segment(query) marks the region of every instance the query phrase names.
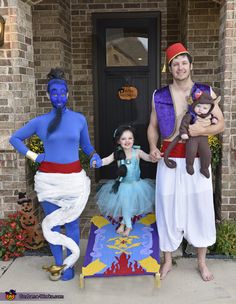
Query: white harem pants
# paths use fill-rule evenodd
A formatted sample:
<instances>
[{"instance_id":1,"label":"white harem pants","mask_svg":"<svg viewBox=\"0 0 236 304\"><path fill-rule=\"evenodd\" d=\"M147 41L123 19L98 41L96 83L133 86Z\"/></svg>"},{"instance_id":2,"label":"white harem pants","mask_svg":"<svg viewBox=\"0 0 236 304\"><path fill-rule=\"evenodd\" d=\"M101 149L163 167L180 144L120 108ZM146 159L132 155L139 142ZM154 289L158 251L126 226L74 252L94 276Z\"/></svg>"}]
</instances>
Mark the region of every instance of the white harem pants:
<instances>
[{"instance_id":1,"label":"white harem pants","mask_svg":"<svg viewBox=\"0 0 236 304\"><path fill-rule=\"evenodd\" d=\"M73 266L80 256L80 249L73 239L51 229L54 227L60 225L60 226L73 221L78 218L84 209L90 193L90 180L86 175L85 171L83 170L78 173L63 174L57 173L51 173L37 172L35 176L35 190L37 194L39 202L47 201L60 207L60 208L47 215L42 222L42 228L45 239L51 244L64 246L72 252L62 263L67 265L64 270Z\"/></svg>"},{"instance_id":2,"label":"white harem pants","mask_svg":"<svg viewBox=\"0 0 236 304\"><path fill-rule=\"evenodd\" d=\"M200 173L200 163L198 158L195 159L194 164L195 173L191 176L186 172L186 163L185 158L173 158L176 162L178 166L174 169L168 168L165 164L162 158L158 163L156 182L156 212L157 224L160 242L160 250L167 252L171 252L177 249L182 241L183 237L191 244L196 247L206 247L215 243L216 236L213 197L212 182L211 178L208 179Z\"/></svg>"}]
</instances>

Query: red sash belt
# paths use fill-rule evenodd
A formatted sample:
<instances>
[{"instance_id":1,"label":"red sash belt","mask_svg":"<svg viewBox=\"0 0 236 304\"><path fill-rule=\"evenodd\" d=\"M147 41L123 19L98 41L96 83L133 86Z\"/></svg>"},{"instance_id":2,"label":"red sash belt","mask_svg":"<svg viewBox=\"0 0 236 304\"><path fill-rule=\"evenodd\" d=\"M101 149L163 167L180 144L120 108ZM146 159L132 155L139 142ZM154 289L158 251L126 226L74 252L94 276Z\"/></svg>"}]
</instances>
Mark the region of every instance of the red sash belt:
<instances>
[{"instance_id":1,"label":"red sash belt","mask_svg":"<svg viewBox=\"0 0 236 304\"><path fill-rule=\"evenodd\" d=\"M43 161L40 165L38 169L40 172L51 173L62 173L66 174L73 173L77 173L81 171L82 169L80 161L79 160L71 163L63 164L62 164L51 162Z\"/></svg>"},{"instance_id":2,"label":"red sash belt","mask_svg":"<svg viewBox=\"0 0 236 304\"><path fill-rule=\"evenodd\" d=\"M185 143L177 143L173 150L170 153L169 157L178 158L185 158L186 153L185 152ZM161 153L162 152L164 153L168 146L171 142L167 141L163 141L161 149Z\"/></svg>"}]
</instances>

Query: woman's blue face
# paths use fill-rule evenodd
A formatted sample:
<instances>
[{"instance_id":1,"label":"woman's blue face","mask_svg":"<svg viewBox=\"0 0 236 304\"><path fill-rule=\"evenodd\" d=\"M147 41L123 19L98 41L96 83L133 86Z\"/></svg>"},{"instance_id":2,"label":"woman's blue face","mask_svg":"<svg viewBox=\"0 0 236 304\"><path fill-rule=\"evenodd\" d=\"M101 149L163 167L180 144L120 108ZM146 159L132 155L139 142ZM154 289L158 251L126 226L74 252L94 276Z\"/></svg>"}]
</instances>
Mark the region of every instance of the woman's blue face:
<instances>
[{"instance_id":1,"label":"woman's blue face","mask_svg":"<svg viewBox=\"0 0 236 304\"><path fill-rule=\"evenodd\" d=\"M49 90L49 96L53 107L57 108L61 107L61 108L65 107L66 104L68 99L68 92L67 87L65 84L53 83L55 84L51 84Z\"/></svg>"}]
</instances>

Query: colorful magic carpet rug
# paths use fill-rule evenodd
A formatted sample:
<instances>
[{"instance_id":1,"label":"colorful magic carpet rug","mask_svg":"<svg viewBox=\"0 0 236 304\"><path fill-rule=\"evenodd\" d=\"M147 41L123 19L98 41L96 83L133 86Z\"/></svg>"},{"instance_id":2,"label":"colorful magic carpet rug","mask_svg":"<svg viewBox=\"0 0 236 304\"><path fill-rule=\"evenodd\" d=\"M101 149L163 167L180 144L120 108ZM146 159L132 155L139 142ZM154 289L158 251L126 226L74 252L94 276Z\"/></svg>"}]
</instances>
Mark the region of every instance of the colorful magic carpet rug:
<instances>
[{"instance_id":1,"label":"colorful magic carpet rug","mask_svg":"<svg viewBox=\"0 0 236 304\"><path fill-rule=\"evenodd\" d=\"M156 283L159 288L160 282L159 270L160 266L160 256L158 232L157 231L155 215L153 214L149 214L142 217L133 225L133 229L128 237L124 237L116 233L117 224L114 224L113 222L102 216L94 216L91 221L91 226L85 258L80 279L80 284L83 289L84 286L84 278L93 277L125 276L136 275L154 275L156 279Z\"/></svg>"}]
</instances>

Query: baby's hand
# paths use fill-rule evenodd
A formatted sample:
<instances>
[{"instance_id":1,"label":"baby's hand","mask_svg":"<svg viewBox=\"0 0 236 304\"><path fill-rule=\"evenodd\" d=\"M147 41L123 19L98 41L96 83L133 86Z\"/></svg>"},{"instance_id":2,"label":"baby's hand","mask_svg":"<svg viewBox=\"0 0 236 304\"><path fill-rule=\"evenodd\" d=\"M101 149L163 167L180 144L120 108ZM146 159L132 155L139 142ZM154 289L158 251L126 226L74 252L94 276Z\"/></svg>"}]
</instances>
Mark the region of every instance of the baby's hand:
<instances>
[{"instance_id":1,"label":"baby's hand","mask_svg":"<svg viewBox=\"0 0 236 304\"><path fill-rule=\"evenodd\" d=\"M189 138L188 134L182 134L181 137L184 141L185 140L189 139Z\"/></svg>"}]
</instances>

